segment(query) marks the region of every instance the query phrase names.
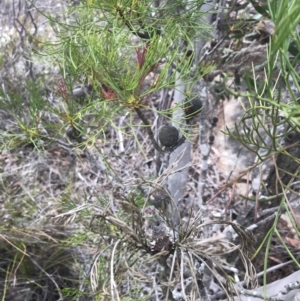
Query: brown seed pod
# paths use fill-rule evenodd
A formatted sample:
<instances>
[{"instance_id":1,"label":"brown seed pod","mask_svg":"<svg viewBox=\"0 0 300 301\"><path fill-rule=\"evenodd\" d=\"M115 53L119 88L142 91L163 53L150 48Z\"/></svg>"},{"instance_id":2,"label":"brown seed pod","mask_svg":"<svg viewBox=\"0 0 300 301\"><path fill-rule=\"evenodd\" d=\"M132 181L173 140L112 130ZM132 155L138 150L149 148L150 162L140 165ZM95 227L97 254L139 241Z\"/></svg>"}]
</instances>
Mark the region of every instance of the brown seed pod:
<instances>
[{"instance_id":1,"label":"brown seed pod","mask_svg":"<svg viewBox=\"0 0 300 301\"><path fill-rule=\"evenodd\" d=\"M162 127L159 132L159 140L162 145L168 147L170 147L176 144L178 140L179 136L178 130L173 126L169 125L166 125Z\"/></svg>"},{"instance_id":2,"label":"brown seed pod","mask_svg":"<svg viewBox=\"0 0 300 301\"><path fill-rule=\"evenodd\" d=\"M216 126L219 119L218 120L218 116L217 118L216 116L212 118L212 126L215 127Z\"/></svg>"},{"instance_id":3,"label":"brown seed pod","mask_svg":"<svg viewBox=\"0 0 300 301\"><path fill-rule=\"evenodd\" d=\"M202 107L202 102L199 97L198 97L191 99L187 98L183 104L183 108L187 117L190 118L200 112Z\"/></svg>"},{"instance_id":4,"label":"brown seed pod","mask_svg":"<svg viewBox=\"0 0 300 301\"><path fill-rule=\"evenodd\" d=\"M158 209L166 209L166 206L169 204L171 199L170 198L169 194L163 189L157 189L150 195L149 199L149 203L155 206L157 210Z\"/></svg>"}]
</instances>

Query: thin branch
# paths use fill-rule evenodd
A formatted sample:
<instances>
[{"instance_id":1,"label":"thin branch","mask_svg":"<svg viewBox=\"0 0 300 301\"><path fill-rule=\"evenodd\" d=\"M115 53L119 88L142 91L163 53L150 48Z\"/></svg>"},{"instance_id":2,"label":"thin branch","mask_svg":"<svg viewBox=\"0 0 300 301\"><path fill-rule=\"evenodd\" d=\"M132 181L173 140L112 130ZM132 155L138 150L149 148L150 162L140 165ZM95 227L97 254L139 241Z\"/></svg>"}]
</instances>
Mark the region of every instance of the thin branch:
<instances>
[{"instance_id":1,"label":"thin branch","mask_svg":"<svg viewBox=\"0 0 300 301\"><path fill-rule=\"evenodd\" d=\"M153 131L152 131L150 122L147 119L143 113L139 108L136 108L135 110L139 117L146 126L146 130L153 145L158 152L162 153L163 151L161 147L160 147L155 139Z\"/></svg>"}]
</instances>

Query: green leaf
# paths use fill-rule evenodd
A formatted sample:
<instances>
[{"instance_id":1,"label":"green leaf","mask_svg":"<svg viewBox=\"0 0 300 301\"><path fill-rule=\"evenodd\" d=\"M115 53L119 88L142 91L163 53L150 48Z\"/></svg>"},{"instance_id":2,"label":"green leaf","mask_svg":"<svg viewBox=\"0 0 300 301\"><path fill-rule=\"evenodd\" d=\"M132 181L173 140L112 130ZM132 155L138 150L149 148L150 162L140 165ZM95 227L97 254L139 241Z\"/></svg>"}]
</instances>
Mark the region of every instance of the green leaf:
<instances>
[{"instance_id":1,"label":"green leaf","mask_svg":"<svg viewBox=\"0 0 300 301\"><path fill-rule=\"evenodd\" d=\"M261 4L261 0L259 4L257 1L253 0L249 0L249 1L253 6L256 11L263 16L269 19L271 18L270 15L268 8L268 5L267 4L263 5Z\"/></svg>"}]
</instances>

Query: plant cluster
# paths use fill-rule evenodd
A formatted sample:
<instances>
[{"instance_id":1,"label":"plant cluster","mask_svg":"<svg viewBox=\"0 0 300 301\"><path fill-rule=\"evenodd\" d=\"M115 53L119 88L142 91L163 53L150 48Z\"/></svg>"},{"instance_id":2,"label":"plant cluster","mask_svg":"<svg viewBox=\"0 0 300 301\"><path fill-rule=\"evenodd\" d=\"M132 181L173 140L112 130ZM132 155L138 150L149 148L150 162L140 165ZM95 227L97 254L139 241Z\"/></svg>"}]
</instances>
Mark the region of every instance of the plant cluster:
<instances>
[{"instance_id":1,"label":"plant cluster","mask_svg":"<svg viewBox=\"0 0 300 301\"><path fill-rule=\"evenodd\" d=\"M2 267L6 274L2 291L8 296L16 292L9 289L10 274L21 275L21 279L32 278L35 273L41 272L48 280L35 282L41 287L49 285L56 293L50 297L73 300L210 300L210 294L231 300L240 292L241 275L247 284L256 284L255 271L251 261L266 244L265 271L271 243L275 234L298 267L297 257L288 247L277 227L281 212L288 215L295 232L299 237L299 222L296 218L296 190L299 174L299 55L300 51L298 1L247 1L241 5L235 1L228 1L228 7L220 2L216 7L207 6L207 1L89 0L70 7L58 18L40 12L50 23L57 39L40 45L35 31L31 38L38 47L38 51L48 64L59 70L50 83L26 81L19 89L1 90L0 107L10 122L0 127L2 148L9 166L14 166L10 154L19 151L34 158L36 183L26 179L34 173L21 168L19 176L5 170L0 181L6 196L18 201L4 208L6 223L0 229L8 233L0 237L4 243L1 247L8 259ZM252 173L250 193L242 196L253 210L252 216L258 230L263 223L266 230L261 237L253 230L257 243L244 216L238 217L241 225L226 221L211 221L205 215L209 157L215 138L213 134L219 120L214 111L231 97L240 99L244 114L236 121L234 129L227 128L225 133L256 155L254 163L244 173ZM197 198L191 201L179 196L178 190L185 190L187 168L190 163L191 140L198 137L201 156ZM55 235L48 235L48 231L40 231L40 241L32 240L29 232L24 240L12 227L46 224L73 225L77 224L67 237L54 227ZM39 193L40 188L55 200L55 209L45 218L41 212L54 205L33 206L33 200L44 201ZM42 244L56 251L51 258L63 272L57 272L43 255ZM241 175L222 186L210 200L237 183ZM33 291L41 298L48 296L43 288L40 293L31 287L27 299L33 298ZM18 217L6 218L18 206ZM255 11L254 17L246 14L248 5ZM16 200L18 190L24 191L23 200ZM219 286L215 291L209 291L216 279ZM78 256L83 249L79 262L69 258ZM59 253L69 265L59 262ZM75 275L81 267L85 267L80 275ZM12 250L16 252L15 258L9 255ZM143 160L137 159L137 149ZM230 264L239 266L231 269Z\"/></svg>"}]
</instances>

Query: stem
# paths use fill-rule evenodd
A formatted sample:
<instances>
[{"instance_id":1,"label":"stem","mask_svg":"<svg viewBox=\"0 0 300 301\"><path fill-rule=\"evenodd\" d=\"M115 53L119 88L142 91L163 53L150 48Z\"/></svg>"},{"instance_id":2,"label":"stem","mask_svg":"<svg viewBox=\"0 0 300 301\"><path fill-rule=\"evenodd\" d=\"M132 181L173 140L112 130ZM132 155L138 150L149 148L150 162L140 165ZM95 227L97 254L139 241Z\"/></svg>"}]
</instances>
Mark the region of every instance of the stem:
<instances>
[{"instance_id":1,"label":"stem","mask_svg":"<svg viewBox=\"0 0 300 301\"><path fill-rule=\"evenodd\" d=\"M153 145L158 152L162 153L163 151L161 147L158 144L155 139L154 134L151 128L151 126L149 122L145 116L144 115L142 111L138 108L135 109L135 110L139 117L146 126L146 130Z\"/></svg>"}]
</instances>

